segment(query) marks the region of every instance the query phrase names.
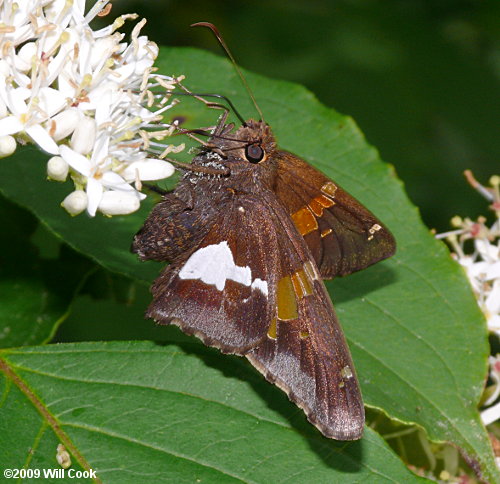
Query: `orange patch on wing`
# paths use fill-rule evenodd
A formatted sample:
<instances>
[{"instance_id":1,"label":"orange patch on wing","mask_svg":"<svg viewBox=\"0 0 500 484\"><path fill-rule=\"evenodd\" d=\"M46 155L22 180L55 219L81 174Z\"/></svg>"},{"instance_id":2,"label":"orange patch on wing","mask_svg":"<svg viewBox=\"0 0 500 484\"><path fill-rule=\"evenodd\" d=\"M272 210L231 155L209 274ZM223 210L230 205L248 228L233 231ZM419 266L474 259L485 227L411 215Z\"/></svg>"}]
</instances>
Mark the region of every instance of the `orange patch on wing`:
<instances>
[{"instance_id":1,"label":"orange patch on wing","mask_svg":"<svg viewBox=\"0 0 500 484\"><path fill-rule=\"evenodd\" d=\"M322 186L321 191L327 195L334 197L337 189L337 186L332 182L330 181L328 182Z\"/></svg>"},{"instance_id":2,"label":"orange patch on wing","mask_svg":"<svg viewBox=\"0 0 500 484\"><path fill-rule=\"evenodd\" d=\"M300 234L303 236L318 229L318 223L315 217L319 217L323 216L324 209L335 205L335 202L332 198L337 188L332 182L327 182L320 190L326 194L321 194L310 201L307 206L300 209L291 215L293 221Z\"/></svg>"},{"instance_id":3,"label":"orange patch on wing","mask_svg":"<svg viewBox=\"0 0 500 484\"><path fill-rule=\"evenodd\" d=\"M277 320L275 317L271 322L270 327L269 325L268 334L267 332L268 337L275 340L276 338L277 340Z\"/></svg>"},{"instance_id":4,"label":"orange patch on wing","mask_svg":"<svg viewBox=\"0 0 500 484\"><path fill-rule=\"evenodd\" d=\"M313 213L308 207L304 207L291 215L293 221L300 234L303 236L318 229L318 224L315 217Z\"/></svg>"},{"instance_id":5,"label":"orange patch on wing","mask_svg":"<svg viewBox=\"0 0 500 484\"><path fill-rule=\"evenodd\" d=\"M277 315L279 320L292 320L298 317L297 301L296 300L295 293L291 277L289 276L285 276L278 281L277 288Z\"/></svg>"},{"instance_id":6,"label":"orange patch on wing","mask_svg":"<svg viewBox=\"0 0 500 484\"><path fill-rule=\"evenodd\" d=\"M312 294L313 290L309 277L306 274L304 270L299 270L291 276L293 286L295 293L299 299Z\"/></svg>"},{"instance_id":7,"label":"orange patch on wing","mask_svg":"<svg viewBox=\"0 0 500 484\"><path fill-rule=\"evenodd\" d=\"M311 201L308 205L312 212L318 217L322 217L324 208L327 208L332 206L336 203L331 199L325 195L321 195L311 200Z\"/></svg>"},{"instance_id":8,"label":"orange patch on wing","mask_svg":"<svg viewBox=\"0 0 500 484\"><path fill-rule=\"evenodd\" d=\"M311 281L318 280L320 279L320 276L315 264L311 261L307 261L304 265L304 268L305 272Z\"/></svg>"}]
</instances>

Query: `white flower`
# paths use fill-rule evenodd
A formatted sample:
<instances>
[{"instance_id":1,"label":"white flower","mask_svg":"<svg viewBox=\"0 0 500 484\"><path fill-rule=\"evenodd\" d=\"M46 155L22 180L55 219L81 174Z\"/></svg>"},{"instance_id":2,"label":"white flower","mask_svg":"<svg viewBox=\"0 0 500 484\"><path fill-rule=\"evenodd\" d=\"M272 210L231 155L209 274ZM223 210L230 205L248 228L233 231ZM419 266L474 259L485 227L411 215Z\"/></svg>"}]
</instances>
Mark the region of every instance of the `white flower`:
<instances>
[{"instance_id":1,"label":"white flower","mask_svg":"<svg viewBox=\"0 0 500 484\"><path fill-rule=\"evenodd\" d=\"M451 223L458 229L436 236L440 238L446 238L456 253L452 255L464 268L479 305L487 320L488 329L499 337L500 333L500 177L496 176L491 177L490 181L491 187L485 187L476 181L470 172L465 173L471 185L491 203L490 208L495 212L496 220L489 228L486 224L486 217L480 217L475 222L455 216ZM500 419L500 356L496 357L490 357L490 377L493 384L486 389L491 393L484 403L486 407L480 414L485 426ZM474 251L467 255L465 241L473 240Z\"/></svg>"},{"instance_id":2,"label":"white flower","mask_svg":"<svg viewBox=\"0 0 500 484\"><path fill-rule=\"evenodd\" d=\"M0 23L2 30L0 37L0 140L6 140L4 153L16 148L12 136L23 138L58 158L51 158L47 167L48 177L61 181L66 178L65 165L74 181L79 204L75 210L71 196L61 204L73 215L84 205L89 215L94 216L97 210L108 215L130 213L138 208L145 195L139 192L142 180L158 180L171 175L174 167L166 161L151 158L151 153L157 153L161 144L154 142L155 150L150 150L150 140L157 140L171 133L170 127L161 123L161 114L174 105L169 100L169 92L175 85L176 79L152 75L153 64L158 52L157 46L139 33L146 20L135 25L129 45L118 30L127 19L135 19L136 15L123 15L101 30L93 31L88 23L107 6L109 0L98 0L89 12L85 13L85 0L31 0L0 2ZM165 94L160 97L149 92L150 86L165 86ZM87 198L83 205L82 188Z\"/></svg>"},{"instance_id":3,"label":"white flower","mask_svg":"<svg viewBox=\"0 0 500 484\"><path fill-rule=\"evenodd\" d=\"M0 74L0 98L10 114L0 120L0 136L12 135L19 133L24 133L43 149L51 154L58 154L58 146L41 124L50 118L50 113L55 114L61 106L61 97L52 89L48 88L37 90L20 87L16 87L12 84L12 80ZM46 112L42 109L52 105L50 111Z\"/></svg>"},{"instance_id":4,"label":"white flower","mask_svg":"<svg viewBox=\"0 0 500 484\"><path fill-rule=\"evenodd\" d=\"M475 180L470 172L465 173L471 185L491 203L490 208L495 212L496 220L489 228L486 224L486 217L480 217L474 222L467 218L453 217L452 222L458 229L436 236L440 238L446 238L454 250L454 257L465 269L467 276L476 296L479 305L486 317L489 330L500 336L500 177L494 176L490 179L491 187L485 187ZM473 240L474 252L467 254L465 250L465 242L469 240Z\"/></svg>"},{"instance_id":5,"label":"white flower","mask_svg":"<svg viewBox=\"0 0 500 484\"><path fill-rule=\"evenodd\" d=\"M496 357L492 356L489 357L490 369L490 376L492 383L488 388L490 392L490 395L484 403L484 406L490 406L481 412L481 417L484 424L487 425L500 419L500 402L495 403L500 396L500 359L498 354Z\"/></svg>"},{"instance_id":6,"label":"white flower","mask_svg":"<svg viewBox=\"0 0 500 484\"><path fill-rule=\"evenodd\" d=\"M66 146L61 146L60 152L63 159L74 171L82 175L86 178L86 192L88 200L87 211L91 216L94 216L102 201L103 195L106 190L114 190L122 192L130 192L134 194L135 198L139 201L145 197L145 195L137 191L119 175L108 168L107 164L109 160L107 156L109 139L101 139L100 145L95 147L91 158L82 155ZM128 204L127 207L133 207L136 205ZM139 207L138 203L137 205L134 211ZM129 212L119 212L124 214Z\"/></svg>"}]
</instances>

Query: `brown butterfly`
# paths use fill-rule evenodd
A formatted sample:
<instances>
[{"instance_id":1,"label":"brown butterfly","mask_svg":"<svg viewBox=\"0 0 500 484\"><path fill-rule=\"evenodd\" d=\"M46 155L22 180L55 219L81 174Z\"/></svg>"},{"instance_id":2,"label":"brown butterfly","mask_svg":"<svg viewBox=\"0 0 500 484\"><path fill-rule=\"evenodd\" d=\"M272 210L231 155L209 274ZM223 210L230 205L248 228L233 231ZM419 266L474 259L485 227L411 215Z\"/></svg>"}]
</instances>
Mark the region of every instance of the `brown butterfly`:
<instances>
[{"instance_id":1,"label":"brown butterfly","mask_svg":"<svg viewBox=\"0 0 500 484\"><path fill-rule=\"evenodd\" d=\"M161 324L176 324L186 333L196 335L207 345L217 347L223 352L245 356L270 381L286 392L290 399L303 409L310 421L327 437L342 440L353 440L361 438L364 422L364 408L351 356L328 294L322 279L349 274L391 256L395 251L395 239L381 222L360 203L327 177L298 157L279 148L269 126L263 121L247 120L234 132L234 124L227 124L227 110L173 192L165 194L134 239L133 250L143 260L171 261L152 286L153 300L146 314Z\"/></svg>"}]
</instances>

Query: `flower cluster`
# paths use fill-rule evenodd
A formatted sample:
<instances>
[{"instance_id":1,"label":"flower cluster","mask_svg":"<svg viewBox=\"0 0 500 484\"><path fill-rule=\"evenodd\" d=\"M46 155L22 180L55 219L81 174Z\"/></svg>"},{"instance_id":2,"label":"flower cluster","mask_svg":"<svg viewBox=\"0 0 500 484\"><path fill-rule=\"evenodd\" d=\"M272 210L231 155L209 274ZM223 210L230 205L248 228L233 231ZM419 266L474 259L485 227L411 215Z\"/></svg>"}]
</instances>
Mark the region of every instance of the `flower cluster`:
<instances>
[{"instance_id":1,"label":"flower cluster","mask_svg":"<svg viewBox=\"0 0 500 484\"><path fill-rule=\"evenodd\" d=\"M47 165L47 174L52 180L65 181L69 174L76 188L62 203L68 212L75 215L85 210L92 217L99 211L107 215L127 214L137 210L145 195L140 192L142 181L166 178L173 173L173 166L166 161L149 156L151 144L171 133L174 129L161 123L161 114L175 104L168 99L177 79L153 75L153 65L158 53L157 46L139 33L145 20L138 23L133 30L130 43L123 42L124 34L116 32L127 19L135 19L136 15L123 15L101 30L93 31L88 24L97 15L106 15L110 9L109 0L99 0L85 15L85 0L4 0L0 4L0 156L9 156L16 148L16 141L34 143L52 156ZM153 84L163 86L165 93L160 100L149 91ZM183 146L169 148L178 151Z\"/></svg>"},{"instance_id":2,"label":"flower cluster","mask_svg":"<svg viewBox=\"0 0 500 484\"><path fill-rule=\"evenodd\" d=\"M491 203L490 207L495 214L495 221L488 227L485 217L479 217L475 222L467 218L454 217L451 222L458 229L436 236L440 238L445 238L454 250L453 256L464 268L470 282L479 305L486 317L489 330L500 337L500 176L493 176L490 180L490 187L482 186L468 170L465 174L470 184ZM490 375L493 385L486 391L492 395L488 395L485 406L493 404L500 395L500 357L490 357ZM488 424L500 419L500 402L482 412L483 421ZM472 250L467 250L467 244L471 244Z\"/></svg>"},{"instance_id":3,"label":"flower cluster","mask_svg":"<svg viewBox=\"0 0 500 484\"><path fill-rule=\"evenodd\" d=\"M490 368L490 377L492 384L487 388L486 399L483 404L485 408L481 414L482 419L485 425L487 425L496 421L500 418L500 402L496 401L500 398L500 354L495 356L490 356L489 360Z\"/></svg>"},{"instance_id":4,"label":"flower cluster","mask_svg":"<svg viewBox=\"0 0 500 484\"><path fill-rule=\"evenodd\" d=\"M457 216L452 219L452 223L458 229L437 236L439 238L446 238L454 250L453 257L464 267L479 304L487 319L489 329L500 336L500 193L499 189L500 183L500 177L494 176L490 178L491 188L485 187L475 180L470 172L466 172L467 179L477 190L491 202L491 208L495 213L495 222L488 228L485 217L479 217L476 222L467 218L463 219ZM473 243L473 253L466 253L465 243L471 239Z\"/></svg>"}]
</instances>

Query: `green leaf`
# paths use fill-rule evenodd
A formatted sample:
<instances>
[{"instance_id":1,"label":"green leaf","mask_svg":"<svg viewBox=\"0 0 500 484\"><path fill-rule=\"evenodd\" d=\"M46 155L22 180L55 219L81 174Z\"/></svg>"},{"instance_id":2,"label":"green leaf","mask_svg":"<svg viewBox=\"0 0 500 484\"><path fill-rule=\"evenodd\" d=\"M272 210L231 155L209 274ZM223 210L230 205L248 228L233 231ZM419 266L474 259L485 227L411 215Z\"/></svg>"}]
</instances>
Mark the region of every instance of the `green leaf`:
<instances>
[{"instance_id":1,"label":"green leaf","mask_svg":"<svg viewBox=\"0 0 500 484\"><path fill-rule=\"evenodd\" d=\"M81 256L76 256L63 249L55 257L48 259L40 256L34 243L29 238L36 233L38 222L31 214L17 207L0 196L0 226L9 228L0 240L0 292L2 300L0 307L0 347L11 347L43 343L49 340L58 326L68 314L70 304L77 289L89 268Z\"/></svg>"},{"instance_id":2,"label":"green leaf","mask_svg":"<svg viewBox=\"0 0 500 484\"><path fill-rule=\"evenodd\" d=\"M393 418L422 426L432 440L453 442L477 472L492 482L500 479L485 430L480 421L477 406L486 374L488 349L484 322L461 269L451 259L443 244L436 241L420 221L417 211L410 203L392 169L381 163L376 151L368 145L352 120L323 106L304 88L290 83L274 81L248 73L247 77L268 123L272 126L281 147L293 152L324 171L374 212L394 233L398 242L398 253L394 258L347 278L330 282L328 286L351 347L366 405L381 409ZM108 268L137 279L151 281L161 264L140 264L128 251L131 239L147 209L128 217L86 219L84 215L72 219L56 206L71 189L64 185L48 187L40 174L43 170L19 156L0 163L0 189L19 203L28 207L61 238ZM194 91L221 93L228 96L246 118L256 113L230 64L209 54L190 49L163 49L160 61L160 71L165 74L187 74L185 85ZM215 122L218 113L183 99L179 106L169 112L173 116L184 116L187 120L186 126L198 127ZM185 418L193 421L188 424L203 425L203 417L191 414ZM217 354L221 365L233 365L233 359ZM207 438L205 429L199 429L200 438ZM30 189L26 189L23 179L30 179ZM292 404L286 403L289 412L296 409ZM213 383L215 391L224 391ZM372 446L365 440L362 445Z\"/></svg>"},{"instance_id":3,"label":"green leaf","mask_svg":"<svg viewBox=\"0 0 500 484\"><path fill-rule=\"evenodd\" d=\"M93 469L103 483L216 482L268 483L281 481L303 483L346 482L425 482L409 471L375 432L368 430L363 441L347 443L325 439L307 425L297 431L289 422L300 411L286 404L290 414L284 415L274 408L287 399L279 390L260 379L242 358L229 357L222 361L218 352L196 345L158 347L152 343L79 343L0 352L1 385L3 396L0 411L0 451L4 468L17 468L31 458L31 469L55 468L55 449L60 441L72 455L72 461L83 469ZM5 425L13 420L19 422L19 426Z\"/></svg>"},{"instance_id":4,"label":"green leaf","mask_svg":"<svg viewBox=\"0 0 500 484\"><path fill-rule=\"evenodd\" d=\"M151 280L158 273L158 267L154 264L140 264L135 256L129 250L132 235L141 224L152 205L151 201L146 202L141 210L127 217L106 218L101 216L90 218L84 215L73 218L59 206L66 196L74 189L70 183L48 182L46 176L46 166L47 156L31 146L20 148L8 159L0 160L0 190L7 197L30 210L52 231L61 239L77 250L88 255L108 269L126 274L140 280ZM27 185L25 180L31 180Z\"/></svg>"}]
</instances>

